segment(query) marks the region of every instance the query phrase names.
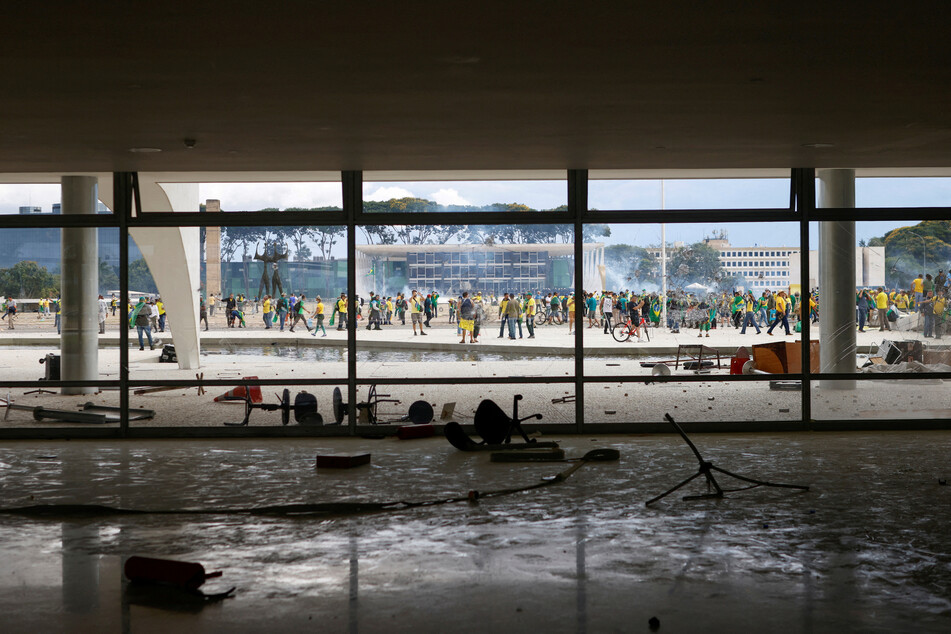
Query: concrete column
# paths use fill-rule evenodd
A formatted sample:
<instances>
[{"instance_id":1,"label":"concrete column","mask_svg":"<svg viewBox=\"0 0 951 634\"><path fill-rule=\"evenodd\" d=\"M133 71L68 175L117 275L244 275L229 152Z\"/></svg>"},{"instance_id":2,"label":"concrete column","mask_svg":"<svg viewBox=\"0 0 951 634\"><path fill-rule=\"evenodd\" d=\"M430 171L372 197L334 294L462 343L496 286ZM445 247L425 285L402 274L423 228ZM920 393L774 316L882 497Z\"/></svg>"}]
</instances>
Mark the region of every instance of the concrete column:
<instances>
[{"instance_id":1,"label":"concrete column","mask_svg":"<svg viewBox=\"0 0 951 634\"><path fill-rule=\"evenodd\" d=\"M96 380L98 376L98 278L98 236L96 228L81 228L71 227L62 229L61 296L62 301L61 320L61 380ZM84 176L62 176L62 215L95 214L98 198L98 186L96 177ZM62 394L87 394L97 392L97 387L64 387Z\"/></svg>"},{"instance_id":2,"label":"concrete column","mask_svg":"<svg viewBox=\"0 0 951 634\"><path fill-rule=\"evenodd\" d=\"M820 372L854 373L856 369L856 315L855 296L856 274L855 270L856 252L855 221L819 222L819 304L821 313L820 334ZM827 169L817 171L819 182L819 207L855 208L855 172L850 169ZM820 381L820 387L824 389L854 389L855 381ZM808 319L808 308L803 306L803 317Z\"/></svg>"},{"instance_id":3,"label":"concrete column","mask_svg":"<svg viewBox=\"0 0 951 634\"><path fill-rule=\"evenodd\" d=\"M218 225L207 225L205 229L206 290L207 295L213 294L220 299L222 291L221 284L221 262L220 258L221 230ZM220 213L220 201L216 199L207 199L206 204L206 213Z\"/></svg>"},{"instance_id":4,"label":"concrete column","mask_svg":"<svg viewBox=\"0 0 951 634\"><path fill-rule=\"evenodd\" d=\"M198 227L136 227L130 229L130 233L146 260L169 315L169 324L180 369L196 369L200 367L200 340L198 328L200 281L200 235ZM199 183L167 183L162 185L140 173L139 178L143 208L150 211L198 211Z\"/></svg>"}]
</instances>

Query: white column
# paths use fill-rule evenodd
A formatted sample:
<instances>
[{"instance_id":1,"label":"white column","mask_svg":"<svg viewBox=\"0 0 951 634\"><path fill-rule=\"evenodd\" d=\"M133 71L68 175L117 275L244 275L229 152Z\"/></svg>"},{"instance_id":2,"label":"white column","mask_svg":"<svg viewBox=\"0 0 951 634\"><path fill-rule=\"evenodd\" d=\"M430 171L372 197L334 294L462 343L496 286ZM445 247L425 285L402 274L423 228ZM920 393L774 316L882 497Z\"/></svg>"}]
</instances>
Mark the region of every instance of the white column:
<instances>
[{"instance_id":1,"label":"white column","mask_svg":"<svg viewBox=\"0 0 951 634\"><path fill-rule=\"evenodd\" d=\"M98 376L98 272L98 236L96 227L69 227L61 229L61 272L61 380L96 380ZM98 199L98 186L96 177L86 176L63 176L61 180L63 215L95 215ZM62 394L88 394L97 392L97 387L63 387Z\"/></svg>"},{"instance_id":2,"label":"white column","mask_svg":"<svg viewBox=\"0 0 951 634\"><path fill-rule=\"evenodd\" d=\"M820 330L820 372L854 373L856 369L856 337L855 272L856 252L855 221L819 222L819 304L821 317ZM855 172L850 169L827 169L817 171L819 182L819 207L855 208ZM855 381L820 381L820 387L824 389L854 389ZM804 295L803 318L808 318L808 296Z\"/></svg>"},{"instance_id":3,"label":"white column","mask_svg":"<svg viewBox=\"0 0 951 634\"><path fill-rule=\"evenodd\" d=\"M199 307L200 285L200 235L198 227L134 227L130 232L148 265L168 315L168 327L172 333L179 369L197 369L200 365ZM148 211L197 211L199 203L199 187L197 183L167 183L163 185L147 180L140 173L140 185L143 207Z\"/></svg>"}]
</instances>

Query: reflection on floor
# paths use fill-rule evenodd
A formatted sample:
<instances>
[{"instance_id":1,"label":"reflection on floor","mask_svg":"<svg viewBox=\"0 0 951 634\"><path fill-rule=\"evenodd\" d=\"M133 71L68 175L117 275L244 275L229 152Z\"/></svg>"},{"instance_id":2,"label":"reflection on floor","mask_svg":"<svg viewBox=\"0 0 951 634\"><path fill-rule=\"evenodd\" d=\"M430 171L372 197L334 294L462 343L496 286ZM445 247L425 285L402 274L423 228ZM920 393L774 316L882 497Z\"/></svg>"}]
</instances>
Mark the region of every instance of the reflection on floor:
<instances>
[{"instance_id":1,"label":"reflection on floor","mask_svg":"<svg viewBox=\"0 0 951 634\"><path fill-rule=\"evenodd\" d=\"M0 607L5 632L76 631L82 632L181 631L469 632L537 630L555 632L649 631L648 620L656 615L663 631L947 631L951 624L951 506L947 459L951 438L946 432L694 435L706 458L737 473L776 481L810 484L809 493L764 489L731 493L724 500L683 502L676 494L647 509L644 502L696 471L697 464L686 445L675 435L566 437L561 446L573 457L602 446L620 450L620 462L591 463L564 482L527 492L460 503L383 512L312 517L280 517L225 513L225 509L296 503L433 500L531 484L566 469L565 463L521 464L492 463L484 453L459 453L438 437L414 441L350 439L68 442L9 442L0 446L0 508L44 504L99 504L130 509L222 509L215 515L55 516L43 519L0 514ZM238 586L235 598L208 605L163 591L145 592L122 581L122 561L133 554L200 562L224 575L205 584L207 592ZM316 453L371 451L371 465L343 471L314 470ZM698 480L684 494L702 491Z\"/></svg>"}]
</instances>

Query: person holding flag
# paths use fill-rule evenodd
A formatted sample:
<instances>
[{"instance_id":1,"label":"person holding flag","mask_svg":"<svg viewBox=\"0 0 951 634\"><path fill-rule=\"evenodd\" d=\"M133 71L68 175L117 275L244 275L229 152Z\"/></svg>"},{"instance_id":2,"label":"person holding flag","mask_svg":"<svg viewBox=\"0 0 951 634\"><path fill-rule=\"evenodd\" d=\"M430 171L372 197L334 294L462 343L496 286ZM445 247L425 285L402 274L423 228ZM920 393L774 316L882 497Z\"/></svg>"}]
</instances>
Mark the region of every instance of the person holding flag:
<instances>
[{"instance_id":1,"label":"person holding flag","mask_svg":"<svg viewBox=\"0 0 951 634\"><path fill-rule=\"evenodd\" d=\"M143 332L147 337L149 344L150 350L154 350L154 345L151 333L150 316L150 309L147 304L144 296L140 296L136 305L130 314L129 323L129 328L136 327L140 347L140 351L144 350Z\"/></svg>"}]
</instances>

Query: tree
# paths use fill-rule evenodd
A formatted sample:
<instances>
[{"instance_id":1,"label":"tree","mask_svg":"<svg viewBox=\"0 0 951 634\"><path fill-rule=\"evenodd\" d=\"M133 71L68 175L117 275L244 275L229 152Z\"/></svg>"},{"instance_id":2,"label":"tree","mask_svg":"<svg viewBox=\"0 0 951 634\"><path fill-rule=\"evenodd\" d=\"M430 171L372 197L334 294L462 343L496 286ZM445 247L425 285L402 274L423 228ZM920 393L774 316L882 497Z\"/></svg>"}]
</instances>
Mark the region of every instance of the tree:
<instances>
[{"instance_id":1,"label":"tree","mask_svg":"<svg viewBox=\"0 0 951 634\"><path fill-rule=\"evenodd\" d=\"M646 283L657 284L659 280L659 259L653 258L647 250L641 247L625 244L605 246L604 255L608 285L614 287L618 290L629 289L642 286Z\"/></svg>"},{"instance_id":2,"label":"tree","mask_svg":"<svg viewBox=\"0 0 951 634\"><path fill-rule=\"evenodd\" d=\"M311 257L312 257L312 252L310 248L306 245L300 245L294 253L294 260L300 262L305 261Z\"/></svg>"},{"instance_id":3,"label":"tree","mask_svg":"<svg viewBox=\"0 0 951 634\"><path fill-rule=\"evenodd\" d=\"M101 292L107 292L111 290L119 289L120 281L117 269L104 260L99 259L99 288Z\"/></svg>"},{"instance_id":4,"label":"tree","mask_svg":"<svg viewBox=\"0 0 951 634\"><path fill-rule=\"evenodd\" d=\"M233 261L238 252L247 255L251 244L256 244L262 234L260 228L256 227L234 226L222 227L221 262L228 262Z\"/></svg>"},{"instance_id":5,"label":"tree","mask_svg":"<svg viewBox=\"0 0 951 634\"><path fill-rule=\"evenodd\" d=\"M390 225L360 225L359 227L366 237L368 244L392 244L396 242L396 237L395 233Z\"/></svg>"},{"instance_id":6,"label":"tree","mask_svg":"<svg viewBox=\"0 0 951 634\"><path fill-rule=\"evenodd\" d=\"M334 225L322 225L313 227L313 238L324 260L329 260L333 248L340 239L346 236L346 227Z\"/></svg>"},{"instance_id":7,"label":"tree","mask_svg":"<svg viewBox=\"0 0 951 634\"><path fill-rule=\"evenodd\" d=\"M130 290L139 292L150 293L157 293L158 290L149 268L144 258L141 258L129 263L128 281Z\"/></svg>"},{"instance_id":8,"label":"tree","mask_svg":"<svg viewBox=\"0 0 951 634\"><path fill-rule=\"evenodd\" d=\"M59 295L60 279L34 261L26 261L17 262L12 268L0 269L0 293L7 297L30 298L49 297Z\"/></svg>"},{"instance_id":9,"label":"tree","mask_svg":"<svg viewBox=\"0 0 951 634\"><path fill-rule=\"evenodd\" d=\"M719 252L706 244L699 242L691 245L670 250L667 274L669 282L674 286L684 286L694 283L709 284L718 283L724 278L719 259Z\"/></svg>"}]
</instances>

